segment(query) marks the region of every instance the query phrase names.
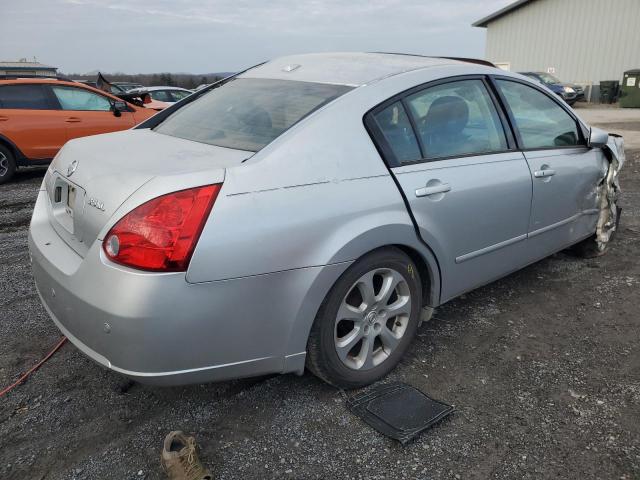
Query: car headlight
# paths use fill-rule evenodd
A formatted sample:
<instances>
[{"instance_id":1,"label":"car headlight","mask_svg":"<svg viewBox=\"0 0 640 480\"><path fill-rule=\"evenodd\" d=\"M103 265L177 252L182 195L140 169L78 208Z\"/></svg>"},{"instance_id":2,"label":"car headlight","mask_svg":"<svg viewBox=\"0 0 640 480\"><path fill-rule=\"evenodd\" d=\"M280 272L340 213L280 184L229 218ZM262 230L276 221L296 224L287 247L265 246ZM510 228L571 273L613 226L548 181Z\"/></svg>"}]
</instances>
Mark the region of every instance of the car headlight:
<instances>
[{"instance_id":1,"label":"car headlight","mask_svg":"<svg viewBox=\"0 0 640 480\"><path fill-rule=\"evenodd\" d=\"M564 87L563 89L565 93L575 93L575 90L573 88L569 87Z\"/></svg>"}]
</instances>

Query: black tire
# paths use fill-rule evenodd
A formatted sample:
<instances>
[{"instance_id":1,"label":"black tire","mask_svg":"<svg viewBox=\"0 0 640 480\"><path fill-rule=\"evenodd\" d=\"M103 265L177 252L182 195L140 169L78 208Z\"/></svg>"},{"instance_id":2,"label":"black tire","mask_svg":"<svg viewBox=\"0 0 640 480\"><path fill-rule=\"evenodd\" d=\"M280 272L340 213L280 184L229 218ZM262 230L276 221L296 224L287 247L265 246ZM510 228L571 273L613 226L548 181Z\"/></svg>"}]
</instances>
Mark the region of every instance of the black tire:
<instances>
[{"instance_id":1,"label":"black tire","mask_svg":"<svg viewBox=\"0 0 640 480\"><path fill-rule=\"evenodd\" d=\"M308 340L306 365L309 370L324 381L339 388L348 389L361 387L377 381L389 373L398 363L408 348L419 326L422 301L422 287L417 267L409 257L397 248L390 247L374 251L357 260L338 280L327 295L317 314ZM405 308L410 313L402 315L404 332L399 339L397 345L388 350L380 343L372 356L388 356L380 363L365 370L350 368L338 357L336 342L338 310L349 294L355 290L354 284L366 274L376 271L372 278L385 269L394 274L399 273L405 283L399 282L397 289L402 288L410 294L410 304ZM392 297L398 293L392 293L388 303L376 302L381 312L376 324L371 327L382 328L391 324L391 329L400 328L400 316L385 316L385 307L393 305L400 297ZM377 340L370 339L375 349L376 342L382 342L381 331ZM376 295L383 291L381 285L377 293L375 285L373 290ZM365 325L368 320L361 320Z\"/></svg>"},{"instance_id":2,"label":"black tire","mask_svg":"<svg viewBox=\"0 0 640 480\"><path fill-rule=\"evenodd\" d=\"M16 168L15 158L12 151L4 145L0 144L0 185L10 181L14 174L15 174Z\"/></svg>"}]
</instances>

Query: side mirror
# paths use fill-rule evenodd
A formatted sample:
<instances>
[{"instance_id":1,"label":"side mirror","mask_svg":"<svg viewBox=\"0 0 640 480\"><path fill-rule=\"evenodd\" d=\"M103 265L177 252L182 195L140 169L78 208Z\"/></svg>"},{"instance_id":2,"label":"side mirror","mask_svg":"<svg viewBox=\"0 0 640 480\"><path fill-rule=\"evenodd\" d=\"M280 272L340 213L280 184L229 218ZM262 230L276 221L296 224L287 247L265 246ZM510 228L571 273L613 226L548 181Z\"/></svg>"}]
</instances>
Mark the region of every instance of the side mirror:
<instances>
[{"instance_id":1,"label":"side mirror","mask_svg":"<svg viewBox=\"0 0 640 480\"><path fill-rule=\"evenodd\" d=\"M152 99L150 94L148 93L146 93L142 95L143 104L148 104L152 102Z\"/></svg>"},{"instance_id":2,"label":"side mirror","mask_svg":"<svg viewBox=\"0 0 640 480\"><path fill-rule=\"evenodd\" d=\"M606 145L608 141L609 134L603 130L595 127L591 127L590 132L588 143L588 148L600 148Z\"/></svg>"},{"instance_id":3,"label":"side mirror","mask_svg":"<svg viewBox=\"0 0 640 480\"><path fill-rule=\"evenodd\" d=\"M122 112L126 112L128 111L128 107L125 101L114 101L113 104L113 110L114 114L116 117L120 117Z\"/></svg>"}]
</instances>

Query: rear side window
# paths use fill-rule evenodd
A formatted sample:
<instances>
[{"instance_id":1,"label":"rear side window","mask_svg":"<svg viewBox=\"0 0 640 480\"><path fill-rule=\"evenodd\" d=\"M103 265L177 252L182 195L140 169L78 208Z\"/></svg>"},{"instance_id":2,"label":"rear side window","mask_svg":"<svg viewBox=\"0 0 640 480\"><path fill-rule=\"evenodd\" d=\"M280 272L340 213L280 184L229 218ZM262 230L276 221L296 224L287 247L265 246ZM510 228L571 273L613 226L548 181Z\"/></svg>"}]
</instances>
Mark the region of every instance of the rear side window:
<instances>
[{"instance_id":1,"label":"rear side window","mask_svg":"<svg viewBox=\"0 0 640 480\"><path fill-rule=\"evenodd\" d=\"M177 90L173 90L170 92L173 99L173 101L177 102L190 95L191 93L192 92Z\"/></svg>"},{"instance_id":2,"label":"rear side window","mask_svg":"<svg viewBox=\"0 0 640 480\"><path fill-rule=\"evenodd\" d=\"M401 164L420 160L422 156L419 146L409 119L401 102L396 102L374 115L375 122L397 162Z\"/></svg>"},{"instance_id":3,"label":"rear side window","mask_svg":"<svg viewBox=\"0 0 640 480\"><path fill-rule=\"evenodd\" d=\"M324 105L350 90L348 86L286 80L239 78L231 81L206 93L201 97L179 109L154 129L157 132L186 139L219 146L256 152L261 149L303 118Z\"/></svg>"},{"instance_id":4,"label":"rear side window","mask_svg":"<svg viewBox=\"0 0 640 480\"><path fill-rule=\"evenodd\" d=\"M516 82L504 80L497 80L498 85L505 98L514 119L521 139L522 147L526 149L552 148L556 147L573 146L582 144L579 134L576 121L559 105L545 94L532 87Z\"/></svg>"},{"instance_id":5,"label":"rear side window","mask_svg":"<svg viewBox=\"0 0 640 480\"><path fill-rule=\"evenodd\" d=\"M22 109L45 110L52 110L53 106L48 97L47 87L44 85L35 85L21 84L19 85L10 85L0 86L0 108L7 109Z\"/></svg>"},{"instance_id":6,"label":"rear side window","mask_svg":"<svg viewBox=\"0 0 640 480\"><path fill-rule=\"evenodd\" d=\"M110 100L98 94L80 88L68 87L58 87L54 86L52 89L60 104L63 110L84 111L109 111L112 109Z\"/></svg>"},{"instance_id":7,"label":"rear side window","mask_svg":"<svg viewBox=\"0 0 640 480\"><path fill-rule=\"evenodd\" d=\"M154 90L149 92L151 98L157 101L168 102L172 102L174 101L169 92L165 90Z\"/></svg>"},{"instance_id":8,"label":"rear side window","mask_svg":"<svg viewBox=\"0 0 640 480\"><path fill-rule=\"evenodd\" d=\"M407 97L406 101L414 120L424 153L424 158L428 159L506 151L507 143L503 128L492 100L482 80L463 80L434 86Z\"/></svg>"}]
</instances>

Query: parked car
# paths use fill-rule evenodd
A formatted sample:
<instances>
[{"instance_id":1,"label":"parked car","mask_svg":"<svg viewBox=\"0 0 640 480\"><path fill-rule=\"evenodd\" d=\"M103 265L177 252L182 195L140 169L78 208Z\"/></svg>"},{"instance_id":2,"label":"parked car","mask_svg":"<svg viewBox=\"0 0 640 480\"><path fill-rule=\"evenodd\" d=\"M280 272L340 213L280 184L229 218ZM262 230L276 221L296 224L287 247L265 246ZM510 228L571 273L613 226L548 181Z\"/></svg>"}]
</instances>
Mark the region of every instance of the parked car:
<instances>
[{"instance_id":1,"label":"parked car","mask_svg":"<svg viewBox=\"0 0 640 480\"><path fill-rule=\"evenodd\" d=\"M155 86L153 87L147 87L136 89L132 89L127 93L136 94L141 94L148 93L151 97L152 101L144 106L147 108L158 110L162 110L175 103L192 94L193 91L179 87L163 86Z\"/></svg>"},{"instance_id":2,"label":"parked car","mask_svg":"<svg viewBox=\"0 0 640 480\"><path fill-rule=\"evenodd\" d=\"M543 84L566 101L569 105L573 105L576 101L584 100L584 90L582 86L574 84L563 82L556 77L546 72L521 72L521 74L529 77Z\"/></svg>"},{"instance_id":3,"label":"parked car","mask_svg":"<svg viewBox=\"0 0 640 480\"><path fill-rule=\"evenodd\" d=\"M530 78L486 66L446 59L403 55L346 53L299 55L270 61L195 94L131 130L67 142L47 172L35 206L29 236L34 278L44 305L59 329L85 354L107 368L142 382L170 385L275 373L303 373L305 365L323 380L346 389L374 382L389 372L407 351L425 311L572 245L592 245L599 210L596 189L609 164L602 149L609 135L583 123L565 103Z\"/></svg>"},{"instance_id":4,"label":"parked car","mask_svg":"<svg viewBox=\"0 0 640 480\"><path fill-rule=\"evenodd\" d=\"M117 97L80 83L53 79L41 79L30 78L24 79L0 80L0 184L7 182L13 175L17 167L49 163L64 143L70 139L131 128L156 113L127 103Z\"/></svg>"}]
</instances>

